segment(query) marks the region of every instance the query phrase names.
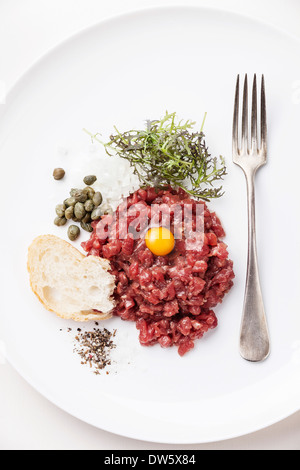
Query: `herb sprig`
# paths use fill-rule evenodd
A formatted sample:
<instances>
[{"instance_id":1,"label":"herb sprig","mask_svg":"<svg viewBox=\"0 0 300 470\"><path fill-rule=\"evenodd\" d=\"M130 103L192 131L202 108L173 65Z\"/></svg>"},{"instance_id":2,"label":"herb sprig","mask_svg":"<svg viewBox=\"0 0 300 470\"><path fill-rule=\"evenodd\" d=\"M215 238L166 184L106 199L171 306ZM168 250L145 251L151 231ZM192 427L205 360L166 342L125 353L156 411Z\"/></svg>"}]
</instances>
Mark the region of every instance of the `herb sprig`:
<instances>
[{"instance_id":1,"label":"herb sprig","mask_svg":"<svg viewBox=\"0 0 300 470\"><path fill-rule=\"evenodd\" d=\"M190 121L178 121L175 113L166 113L162 120L147 120L145 130L132 130L121 133L115 126L116 134L110 136L110 141L104 144L106 151L109 155L116 154L129 161L140 181L142 187L153 186L159 189L170 186L183 188L191 196L207 200L220 197L224 194L222 186L214 187L215 182L223 179L226 174L226 168L224 158L211 157L205 142L205 137L203 130L206 114L205 116L200 131L193 131L196 122ZM93 136L88 132L92 137L102 143L97 134Z\"/></svg>"}]
</instances>

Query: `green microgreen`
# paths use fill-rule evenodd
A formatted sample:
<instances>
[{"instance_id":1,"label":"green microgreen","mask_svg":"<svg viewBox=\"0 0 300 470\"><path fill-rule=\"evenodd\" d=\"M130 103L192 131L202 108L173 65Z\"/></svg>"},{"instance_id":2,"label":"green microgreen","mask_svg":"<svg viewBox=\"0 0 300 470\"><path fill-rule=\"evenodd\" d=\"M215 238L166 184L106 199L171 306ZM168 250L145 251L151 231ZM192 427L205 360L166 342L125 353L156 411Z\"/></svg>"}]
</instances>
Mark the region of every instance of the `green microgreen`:
<instances>
[{"instance_id":1,"label":"green microgreen","mask_svg":"<svg viewBox=\"0 0 300 470\"><path fill-rule=\"evenodd\" d=\"M176 113L170 113L166 112L165 116L159 120L146 121L145 129L120 132L115 126L115 133L110 136L109 142L105 143L99 139L99 133L94 135L85 130L93 139L103 144L108 155L116 154L130 163L139 179L142 187L151 186L160 189L170 186L184 189L191 196L207 200L220 197L224 194L222 186L215 187L214 183L223 179L226 174L225 162L223 157L211 157L205 142L205 136L203 132L206 116L205 114L200 131L194 130L195 122L189 120L185 121L176 119Z\"/></svg>"}]
</instances>

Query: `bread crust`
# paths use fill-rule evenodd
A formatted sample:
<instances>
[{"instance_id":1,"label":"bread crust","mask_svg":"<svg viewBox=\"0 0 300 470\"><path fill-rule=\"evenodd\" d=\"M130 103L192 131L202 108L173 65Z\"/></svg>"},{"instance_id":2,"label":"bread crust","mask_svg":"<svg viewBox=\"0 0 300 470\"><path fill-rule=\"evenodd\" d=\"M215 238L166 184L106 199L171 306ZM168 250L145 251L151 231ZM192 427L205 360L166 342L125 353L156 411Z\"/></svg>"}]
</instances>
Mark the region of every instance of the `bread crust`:
<instances>
[{"instance_id":1,"label":"bread crust","mask_svg":"<svg viewBox=\"0 0 300 470\"><path fill-rule=\"evenodd\" d=\"M33 292L46 309L54 313L60 318L69 319L77 322L96 321L101 321L112 317L111 311L114 306L112 297L115 286L115 277L109 273L110 267L109 261L101 258L92 256L90 257L85 256L78 250L68 242L54 235L41 235L34 239L28 249L27 268L29 275L30 286ZM76 263L80 266L86 262L87 258L91 258L87 263L95 263L96 267L101 270L106 280L106 291L107 297L111 302L112 307L110 311L104 313L91 309L66 312L63 308L59 309L50 301L44 293L42 285L41 259L47 250L51 250L51 256L54 256L56 252L61 251L70 259L70 263Z\"/></svg>"}]
</instances>

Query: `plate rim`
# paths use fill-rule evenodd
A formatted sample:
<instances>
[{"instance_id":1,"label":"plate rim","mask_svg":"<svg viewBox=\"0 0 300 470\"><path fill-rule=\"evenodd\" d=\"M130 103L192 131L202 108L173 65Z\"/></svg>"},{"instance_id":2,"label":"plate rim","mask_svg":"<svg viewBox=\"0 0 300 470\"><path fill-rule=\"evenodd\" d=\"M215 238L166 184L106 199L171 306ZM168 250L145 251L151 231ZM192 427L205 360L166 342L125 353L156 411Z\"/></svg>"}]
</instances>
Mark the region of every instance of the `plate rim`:
<instances>
[{"instance_id":1,"label":"plate rim","mask_svg":"<svg viewBox=\"0 0 300 470\"><path fill-rule=\"evenodd\" d=\"M174 10L199 10L209 12L218 13L229 16L233 16L259 24L286 36L300 44L300 35L299 37L286 30L264 20L256 18L251 15L245 15L234 11L216 7L201 6L193 5L172 4L168 5L147 6L128 10L128 11L110 15L87 26L79 29L60 41L47 48L32 61L13 81L6 92L6 98L10 99L10 95L14 93L16 89L29 73L31 73L35 67L39 66L41 62L61 47L66 46L66 45L82 35L99 27L108 23L129 17L133 15L138 15L147 12Z\"/></svg>"},{"instance_id":2,"label":"plate rim","mask_svg":"<svg viewBox=\"0 0 300 470\"><path fill-rule=\"evenodd\" d=\"M22 85L23 81L49 58L53 54L82 36L97 29L116 21L125 21L129 18L147 13L153 13L161 11L171 11L178 10L192 11L194 10L206 12L212 14L221 14L231 18L240 19L266 28L297 42L300 48L300 38L292 34L287 31L265 21L249 15L245 15L232 11L219 8L207 7L192 5L177 5L168 5L136 8L128 11L109 16L86 27L81 28L54 45L48 48L41 54L13 81L6 94L6 101L9 101ZM189 439L171 440L154 439L149 440L144 437L140 438L132 433L123 433L112 430L107 426L100 426L94 423L90 420L84 419L74 412L69 411L56 401L47 391L43 391L43 386L37 386L33 380L28 375L21 372L17 364L10 360L9 355L5 353L5 359L32 388L62 411L98 429L121 436L140 441L164 444L201 444L215 442L219 442L247 435L259 431L275 424L291 416L300 410L300 405L295 409L279 413L280 416L275 417L267 422L263 425L257 425L249 426L247 431L242 432L230 433L212 438L197 440L193 441Z\"/></svg>"}]
</instances>

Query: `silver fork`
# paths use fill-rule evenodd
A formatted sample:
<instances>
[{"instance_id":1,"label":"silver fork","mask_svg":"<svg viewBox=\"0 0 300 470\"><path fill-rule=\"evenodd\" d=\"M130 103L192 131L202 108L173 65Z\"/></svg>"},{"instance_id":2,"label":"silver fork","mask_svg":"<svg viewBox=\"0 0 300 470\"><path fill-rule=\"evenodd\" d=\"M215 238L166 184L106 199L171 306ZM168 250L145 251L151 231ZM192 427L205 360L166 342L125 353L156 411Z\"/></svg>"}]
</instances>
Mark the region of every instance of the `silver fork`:
<instances>
[{"instance_id":1,"label":"silver fork","mask_svg":"<svg viewBox=\"0 0 300 470\"><path fill-rule=\"evenodd\" d=\"M267 128L265 86L264 77L262 75L261 88L260 138L258 138L257 105L257 80L255 75L253 80L252 101L251 134L249 139L248 120L248 80L246 74L244 84L241 133L239 130L239 75L237 79L234 110L233 129L233 162L242 169L246 177L248 201L248 256L246 286L240 337L240 352L243 358L252 362L260 362L268 357L270 350L270 345L268 329L260 283L257 257L256 238L255 205L255 176L258 169L267 162Z\"/></svg>"}]
</instances>

